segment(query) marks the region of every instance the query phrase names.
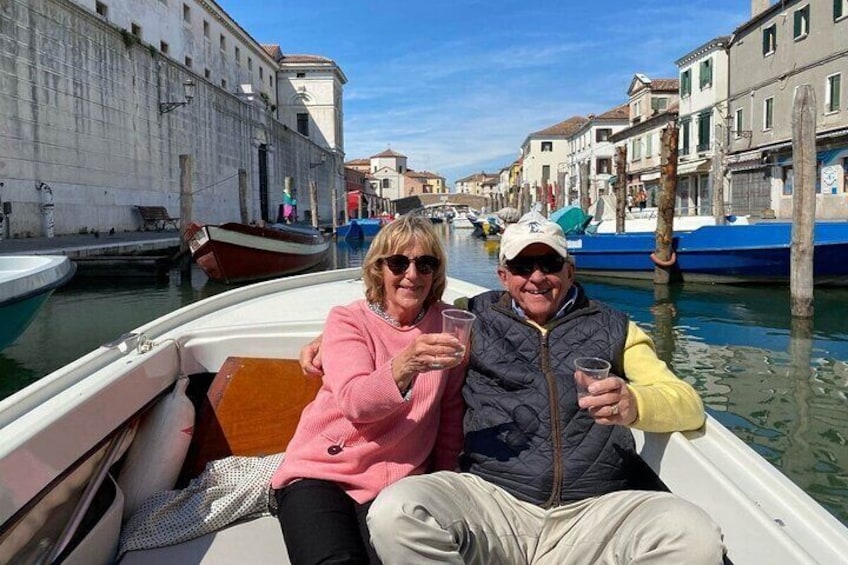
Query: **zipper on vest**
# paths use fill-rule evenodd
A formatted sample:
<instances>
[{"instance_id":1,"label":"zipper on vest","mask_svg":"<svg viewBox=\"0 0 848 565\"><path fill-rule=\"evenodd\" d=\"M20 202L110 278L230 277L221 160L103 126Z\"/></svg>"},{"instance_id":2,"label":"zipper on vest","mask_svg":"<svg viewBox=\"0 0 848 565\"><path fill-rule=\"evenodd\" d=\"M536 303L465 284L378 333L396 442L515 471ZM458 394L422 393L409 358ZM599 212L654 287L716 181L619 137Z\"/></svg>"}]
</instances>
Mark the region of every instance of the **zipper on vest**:
<instances>
[{"instance_id":1,"label":"zipper on vest","mask_svg":"<svg viewBox=\"0 0 848 565\"><path fill-rule=\"evenodd\" d=\"M549 403L551 419L551 429L553 441L553 477L552 490L549 498L543 505L548 508L557 506L560 496L563 470L562 469L562 443L558 394L558 389L555 376L551 368L550 359L550 351L548 339L549 332L543 329L541 333L541 350L542 370L547 382L549 393Z\"/></svg>"}]
</instances>

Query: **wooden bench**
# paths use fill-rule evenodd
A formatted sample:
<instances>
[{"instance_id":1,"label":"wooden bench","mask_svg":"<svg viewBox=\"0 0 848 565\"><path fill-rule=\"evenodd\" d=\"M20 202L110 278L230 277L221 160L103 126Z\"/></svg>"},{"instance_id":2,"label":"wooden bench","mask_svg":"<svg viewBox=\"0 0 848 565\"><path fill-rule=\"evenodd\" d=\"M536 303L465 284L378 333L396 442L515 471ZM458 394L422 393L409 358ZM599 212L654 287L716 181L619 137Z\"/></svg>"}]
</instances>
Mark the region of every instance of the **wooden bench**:
<instances>
[{"instance_id":1,"label":"wooden bench","mask_svg":"<svg viewBox=\"0 0 848 565\"><path fill-rule=\"evenodd\" d=\"M170 216L167 210L164 206L135 206L141 216L143 223L142 229L146 231L149 227L157 230L155 231L162 231L170 224L175 230L179 229L178 223L179 219Z\"/></svg>"}]
</instances>

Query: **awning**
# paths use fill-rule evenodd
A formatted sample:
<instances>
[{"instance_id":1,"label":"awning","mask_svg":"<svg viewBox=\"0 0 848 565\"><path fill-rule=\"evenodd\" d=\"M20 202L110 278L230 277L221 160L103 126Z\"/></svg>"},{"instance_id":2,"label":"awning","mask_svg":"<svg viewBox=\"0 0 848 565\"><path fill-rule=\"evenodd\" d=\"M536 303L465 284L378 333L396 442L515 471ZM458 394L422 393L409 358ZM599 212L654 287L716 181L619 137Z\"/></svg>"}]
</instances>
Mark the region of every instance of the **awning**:
<instances>
[{"instance_id":1,"label":"awning","mask_svg":"<svg viewBox=\"0 0 848 565\"><path fill-rule=\"evenodd\" d=\"M640 176L640 180L643 181L648 181L657 180L661 177L659 172L654 172L656 173L651 173L641 174Z\"/></svg>"},{"instance_id":2,"label":"awning","mask_svg":"<svg viewBox=\"0 0 848 565\"><path fill-rule=\"evenodd\" d=\"M712 165L711 160L702 159L700 160L692 161L679 164L677 168L677 175L687 175L695 173L704 173L709 171Z\"/></svg>"}]
</instances>

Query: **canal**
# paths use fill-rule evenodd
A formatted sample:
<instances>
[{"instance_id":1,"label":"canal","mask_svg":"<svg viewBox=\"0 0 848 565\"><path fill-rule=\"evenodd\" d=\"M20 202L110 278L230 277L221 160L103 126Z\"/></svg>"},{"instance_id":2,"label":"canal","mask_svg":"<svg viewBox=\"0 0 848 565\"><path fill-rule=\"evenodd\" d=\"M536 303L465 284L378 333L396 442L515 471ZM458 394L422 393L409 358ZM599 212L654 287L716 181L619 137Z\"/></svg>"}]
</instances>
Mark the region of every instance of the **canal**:
<instances>
[{"instance_id":1,"label":"canal","mask_svg":"<svg viewBox=\"0 0 848 565\"><path fill-rule=\"evenodd\" d=\"M811 328L792 326L787 288L765 287L754 288L688 285L656 290L651 283L613 284L599 280L582 279L590 296L628 312L655 340L659 354L682 377L697 388L712 415L794 481L841 520L848 525L848 322L848 289L817 289L815 323ZM208 279L194 267L189 281L182 282L175 271L167 283L141 282L113 284L79 278L53 295L25 334L0 354L0 399L123 333L175 309L229 289ZM440 226L449 255L448 275L497 289L496 269L498 242L473 239L469 231ZM339 268L360 265L367 247L337 243L324 268Z\"/></svg>"}]
</instances>

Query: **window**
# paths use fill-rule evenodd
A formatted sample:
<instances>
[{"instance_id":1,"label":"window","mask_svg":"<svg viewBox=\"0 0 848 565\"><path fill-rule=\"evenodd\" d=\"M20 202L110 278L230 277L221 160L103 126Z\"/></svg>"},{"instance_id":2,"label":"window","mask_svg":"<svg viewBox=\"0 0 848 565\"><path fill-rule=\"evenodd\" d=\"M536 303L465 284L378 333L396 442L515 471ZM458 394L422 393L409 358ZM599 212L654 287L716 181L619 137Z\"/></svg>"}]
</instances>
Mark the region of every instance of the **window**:
<instances>
[{"instance_id":1,"label":"window","mask_svg":"<svg viewBox=\"0 0 848 565\"><path fill-rule=\"evenodd\" d=\"M208 39L210 36L210 26L208 21L207 20L203 20L203 33L204 37Z\"/></svg>"},{"instance_id":2,"label":"window","mask_svg":"<svg viewBox=\"0 0 848 565\"><path fill-rule=\"evenodd\" d=\"M688 69L680 74L680 96L683 97L689 96L691 93L691 69Z\"/></svg>"},{"instance_id":3,"label":"window","mask_svg":"<svg viewBox=\"0 0 848 565\"><path fill-rule=\"evenodd\" d=\"M598 128L596 131L595 142L604 142L609 140L609 138L612 134L612 128Z\"/></svg>"},{"instance_id":4,"label":"window","mask_svg":"<svg viewBox=\"0 0 848 565\"><path fill-rule=\"evenodd\" d=\"M763 109L763 130L771 130L773 126L774 97L770 97L764 100Z\"/></svg>"},{"instance_id":5,"label":"window","mask_svg":"<svg viewBox=\"0 0 848 565\"><path fill-rule=\"evenodd\" d=\"M848 0L834 0L833 5L833 20L836 21L847 15L848 15Z\"/></svg>"},{"instance_id":6,"label":"window","mask_svg":"<svg viewBox=\"0 0 848 565\"><path fill-rule=\"evenodd\" d=\"M541 142L541 151L544 152L552 152L553 148L553 143L550 141L545 141Z\"/></svg>"},{"instance_id":7,"label":"window","mask_svg":"<svg viewBox=\"0 0 848 565\"><path fill-rule=\"evenodd\" d=\"M825 107L827 112L837 112L840 110L841 92L841 74L838 73L827 77Z\"/></svg>"},{"instance_id":8,"label":"window","mask_svg":"<svg viewBox=\"0 0 848 565\"><path fill-rule=\"evenodd\" d=\"M189 23L190 23L191 19L191 11L190 7L186 4L183 4L183 21Z\"/></svg>"},{"instance_id":9,"label":"window","mask_svg":"<svg viewBox=\"0 0 848 565\"><path fill-rule=\"evenodd\" d=\"M168 43L164 41L160 41L160 52L165 55L168 55L169 51L169 45Z\"/></svg>"},{"instance_id":10,"label":"window","mask_svg":"<svg viewBox=\"0 0 848 565\"><path fill-rule=\"evenodd\" d=\"M309 113L297 113L297 131L301 134L308 137L309 135Z\"/></svg>"},{"instance_id":11,"label":"window","mask_svg":"<svg viewBox=\"0 0 848 565\"><path fill-rule=\"evenodd\" d=\"M248 57L247 62L247 67L250 72L252 69L252 58L250 57Z\"/></svg>"},{"instance_id":12,"label":"window","mask_svg":"<svg viewBox=\"0 0 848 565\"><path fill-rule=\"evenodd\" d=\"M271 75L269 75L269 87L273 89L274 84L274 77Z\"/></svg>"},{"instance_id":13,"label":"window","mask_svg":"<svg viewBox=\"0 0 848 565\"><path fill-rule=\"evenodd\" d=\"M141 39L142 37L142 29L140 25L136 23L131 23L131 32L136 38Z\"/></svg>"},{"instance_id":14,"label":"window","mask_svg":"<svg viewBox=\"0 0 848 565\"><path fill-rule=\"evenodd\" d=\"M297 74L296 72L296 78L304 78L306 77L306 73L302 72L298 72Z\"/></svg>"},{"instance_id":15,"label":"window","mask_svg":"<svg viewBox=\"0 0 848 565\"><path fill-rule=\"evenodd\" d=\"M711 133L711 112L703 112L698 115L698 140L697 151L700 152L708 151L710 149Z\"/></svg>"},{"instance_id":16,"label":"window","mask_svg":"<svg viewBox=\"0 0 848 565\"><path fill-rule=\"evenodd\" d=\"M226 90L227 88L227 83L226 79L221 78L221 88Z\"/></svg>"},{"instance_id":17,"label":"window","mask_svg":"<svg viewBox=\"0 0 848 565\"><path fill-rule=\"evenodd\" d=\"M382 179L381 184L383 189L384 188L390 188L390 179Z\"/></svg>"},{"instance_id":18,"label":"window","mask_svg":"<svg viewBox=\"0 0 848 565\"><path fill-rule=\"evenodd\" d=\"M260 81L264 79L264 68L260 66L259 71L259 75Z\"/></svg>"},{"instance_id":19,"label":"window","mask_svg":"<svg viewBox=\"0 0 848 565\"><path fill-rule=\"evenodd\" d=\"M775 52L776 48L776 24L772 24L772 25L768 27L763 29L763 39L762 37L763 45L762 44L763 51L763 55L766 56L771 54Z\"/></svg>"},{"instance_id":20,"label":"window","mask_svg":"<svg viewBox=\"0 0 848 565\"><path fill-rule=\"evenodd\" d=\"M239 46L234 46L234 57L236 66L240 66L240 50Z\"/></svg>"},{"instance_id":21,"label":"window","mask_svg":"<svg viewBox=\"0 0 848 565\"><path fill-rule=\"evenodd\" d=\"M596 174L612 174L612 158L598 158L596 161Z\"/></svg>"},{"instance_id":22,"label":"window","mask_svg":"<svg viewBox=\"0 0 848 565\"><path fill-rule=\"evenodd\" d=\"M550 165L543 165L542 168L542 184L546 186L550 178Z\"/></svg>"},{"instance_id":23,"label":"window","mask_svg":"<svg viewBox=\"0 0 848 565\"><path fill-rule=\"evenodd\" d=\"M637 138L632 141L632 150L633 160L641 160L641 139Z\"/></svg>"},{"instance_id":24,"label":"window","mask_svg":"<svg viewBox=\"0 0 848 565\"><path fill-rule=\"evenodd\" d=\"M795 40L803 39L809 34L809 19L810 9L808 5L794 12L794 19L793 36Z\"/></svg>"},{"instance_id":25,"label":"window","mask_svg":"<svg viewBox=\"0 0 848 565\"><path fill-rule=\"evenodd\" d=\"M651 103L652 113L656 113L664 111L667 109L668 99L663 97L656 97L651 99Z\"/></svg>"},{"instance_id":26,"label":"window","mask_svg":"<svg viewBox=\"0 0 848 565\"><path fill-rule=\"evenodd\" d=\"M185 60L185 66L188 68L192 68L192 65L193 61L191 57L187 56L186 56L184 62Z\"/></svg>"},{"instance_id":27,"label":"window","mask_svg":"<svg viewBox=\"0 0 848 565\"><path fill-rule=\"evenodd\" d=\"M743 129L743 108L736 108L734 115L734 130L736 138L741 137Z\"/></svg>"},{"instance_id":28,"label":"window","mask_svg":"<svg viewBox=\"0 0 848 565\"><path fill-rule=\"evenodd\" d=\"M96 2L95 5L96 13L104 18L108 17L108 6L105 4L101 2Z\"/></svg>"},{"instance_id":29,"label":"window","mask_svg":"<svg viewBox=\"0 0 848 565\"><path fill-rule=\"evenodd\" d=\"M701 90L708 88L712 85L712 59L706 59L700 63L699 74L699 86Z\"/></svg>"},{"instance_id":30,"label":"window","mask_svg":"<svg viewBox=\"0 0 848 565\"><path fill-rule=\"evenodd\" d=\"M204 70L204 78L208 80L211 78L211 73L210 69L206 68Z\"/></svg>"},{"instance_id":31,"label":"window","mask_svg":"<svg viewBox=\"0 0 848 565\"><path fill-rule=\"evenodd\" d=\"M226 39L225 37L222 33L219 37L219 46L220 50L224 51L226 47Z\"/></svg>"},{"instance_id":32,"label":"window","mask_svg":"<svg viewBox=\"0 0 848 565\"><path fill-rule=\"evenodd\" d=\"M689 118L680 121L680 126L679 155L688 155L690 152L690 130L691 122Z\"/></svg>"},{"instance_id":33,"label":"window","mask_svg":"<svg viewBox=\"0 0 848 565\"><path fill-rule=\"evenodd\" d=\"M653 135L649 133L649 134L646 135L645 140L645 156L646 158L651 156L652 154L652 143Z\"/></svg>"},{"instance_id":34,"label":"window","mask_svg":"<svg viewBox=\"0 0 848 565\"><path fill-rule=\"evenodd\" d=\"M642 113L641 108L641 101L637 101L633 104L632 109L632 115L634 119L635 120L641 118Z\"/></svg>"}]
</instances>

